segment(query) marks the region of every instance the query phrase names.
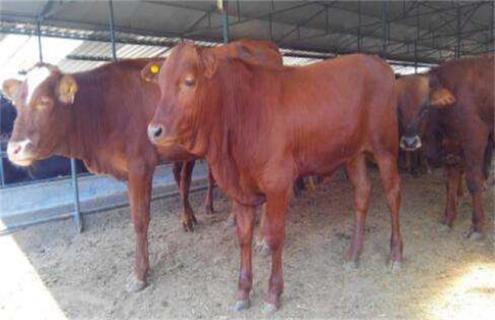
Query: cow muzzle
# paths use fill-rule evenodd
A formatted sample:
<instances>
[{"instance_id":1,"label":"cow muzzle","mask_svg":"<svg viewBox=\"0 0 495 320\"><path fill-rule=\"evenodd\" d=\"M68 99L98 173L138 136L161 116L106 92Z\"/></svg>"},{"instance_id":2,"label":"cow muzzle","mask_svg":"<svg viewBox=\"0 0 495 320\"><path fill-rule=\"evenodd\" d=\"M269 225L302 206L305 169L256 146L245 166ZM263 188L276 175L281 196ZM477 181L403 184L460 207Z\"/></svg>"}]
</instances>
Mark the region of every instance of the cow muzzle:
<instances>
[{"instance_id":1,"label":"cow muzzle","mask_svg":"<svg viewBox=\"0 0 495 320\"><path fill-rule=\"evenodd\" d=\"M30 166L35 160L35 158L30 150L32 143L30 139L26 139L21 141L10 141L7 146L7 151L8 159L13 163L19 166Z\"/></svg>"},{"instance_id":2,"label":"cow muzzle","mask_svg":"<svg viewBox=\"0 0 495 320\"><path fill-rule=\"evenodd\" d=\"M422 146L421 138L417 135L411 137L409 136L402 136L400 140L400 146L403 150L410 151L414 151L418 149Z\"/></svg>"}]
</instances>

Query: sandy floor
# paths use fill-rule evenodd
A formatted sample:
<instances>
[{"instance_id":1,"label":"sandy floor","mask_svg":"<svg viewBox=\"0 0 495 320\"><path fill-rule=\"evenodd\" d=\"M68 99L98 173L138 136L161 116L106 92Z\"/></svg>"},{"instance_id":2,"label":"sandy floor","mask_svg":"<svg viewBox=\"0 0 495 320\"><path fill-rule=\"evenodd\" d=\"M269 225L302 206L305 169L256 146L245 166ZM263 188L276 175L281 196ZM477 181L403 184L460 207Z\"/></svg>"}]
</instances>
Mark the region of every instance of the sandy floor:
<instances>
[{"instance_id":1,"label":"sandy floor","mask_svg":"<svg viewBox=\"0 0 495 320\"><path fill-rule=\"evenodd\" d=\"M373 190L364 251L359 269L347 272L343 265L343 254L349 243L352 218L352 196L350 184L341 178L319 186L315 193L306 192L301 198L291 200L284 256L285 291L281 310L270 317L279 318L335 318L492 319L495 312L495 271L493 225L493 187L485 193L485 208L487 216L487 236L480 242L463 238L470 225L471 208L467 202L462 203L456 225L451 232L440 232L438 223L444 207L445 188L441 172L418 178L403 175L401 223L403 233L405 261L399 273L391 273L386 266L390 231L389 216L377 175L373 172ZM128 208L86 217L86 233L76 234L70 220L34 227L0 238L0 319L21 318L119 319L184 318L258 319L263 315L261 311L268 278L270 260L257 254L253 261L255 276L251 309L240 313L229 312L236 290L239 254L235 230L225 224L231 203L216 191L216 215L209 217L198 213L200 224L194 234L183 233L176 214L180 208L176 197L153 202L150 233L151 267L150 284L142 293L130 294L125 291L125 281L133 263L134 241ZM193 205L196 209L202 202L204 192L193 194Z\"/></svg>"}]
</instances>

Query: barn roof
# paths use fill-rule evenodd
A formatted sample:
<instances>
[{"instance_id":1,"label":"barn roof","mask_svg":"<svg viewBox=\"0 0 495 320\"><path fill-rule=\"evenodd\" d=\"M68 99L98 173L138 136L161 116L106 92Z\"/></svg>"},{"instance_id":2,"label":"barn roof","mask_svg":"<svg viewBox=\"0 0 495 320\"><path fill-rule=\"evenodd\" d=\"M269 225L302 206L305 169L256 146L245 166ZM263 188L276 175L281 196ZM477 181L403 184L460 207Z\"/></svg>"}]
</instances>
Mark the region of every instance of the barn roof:
<instances>
[{"instance_id":1,"label":"barn roof","mask_svg":"<svg viewBox=\"0 0 495 320\"><path fill-rule=\"evenodd\" d=\"M227 1L226 10L228 14L230 40L249 38L272 40L282 47L287 64L302 64L323 58L356 51L378 54L392 61L407 63L419 62L426 66L460 55L474 55L493 50L493 2L487 1L314 1L232 1ZM63 69L74 71L86 69L112 59L109 26L109 1L37 0L39 1L0 1L0 46L4 49L7 40L18 45L10 46L15 52L0 53L0 64L2 68L14 65L20 69L28 67L31 59L39 59L33 53L37 46L37 38L33 36L39 31L43 36L43 47L60 48L56 61ZM198 1L165 1L144 0L140 1L113 1L114 23L117 56L121 58L166 55L169 48L182 39L187 38L201 41L203 45L215 45L222 42L222 20L224 16L218 9L218 1L212 0ZM22 55L23 50L32 53Z\"/></svg>"}]
</instances>

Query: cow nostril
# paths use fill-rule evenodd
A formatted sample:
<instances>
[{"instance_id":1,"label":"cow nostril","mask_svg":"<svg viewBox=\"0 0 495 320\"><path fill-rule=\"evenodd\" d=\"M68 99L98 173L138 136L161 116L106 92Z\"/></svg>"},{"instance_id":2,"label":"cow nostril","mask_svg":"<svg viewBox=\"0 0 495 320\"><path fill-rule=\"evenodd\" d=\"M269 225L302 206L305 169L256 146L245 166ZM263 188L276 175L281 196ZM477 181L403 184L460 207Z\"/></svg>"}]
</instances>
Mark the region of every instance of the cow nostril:
<instances>
[{"instance_id":1,"label":"cow nostril","mask_svg":"<svg viewBox=\"0 0 495 320\"><path fill-rule=\"evenodd\" d=\"M421 145L421 141L419 137L417 136L412 137L408 137L404 136L403 138L402 136L400 143L403 148L412 149L416 149L420 147Z\"/></svg>"},{"instance_id":2,"label":"cow nostril","mask_svg":"<svg viewBox=\"0 0 495 320\"><path fill-rule=\"evenodd\" d=\"M150 139L151 140L153 141L159 138L164 132L163 126L161 125L156 126L154 125L149 125L148 128L148 135Z\"/></svg>"},{"instance_id":3,"label":"cow nostril","mask_svg":"<svg viewBox=\"0 0 495 320\"><path fill-rule=\"evenodd\" d=\"M155 131L153 135L156 139L157 138L161 135L163 131L161 127L158 127Z\"/></svg>"},{"instance_id":4,"label":"cow nostril","mask_svg":"<svg viewBox=\"0 0 495 320\"><path fill-rule=\"evenodd\" d=\"M20 145L16 145L18 146L15 146L13 150L13 154L18 154L21 150L22 149Z\"/></svg>"}]
</instances>

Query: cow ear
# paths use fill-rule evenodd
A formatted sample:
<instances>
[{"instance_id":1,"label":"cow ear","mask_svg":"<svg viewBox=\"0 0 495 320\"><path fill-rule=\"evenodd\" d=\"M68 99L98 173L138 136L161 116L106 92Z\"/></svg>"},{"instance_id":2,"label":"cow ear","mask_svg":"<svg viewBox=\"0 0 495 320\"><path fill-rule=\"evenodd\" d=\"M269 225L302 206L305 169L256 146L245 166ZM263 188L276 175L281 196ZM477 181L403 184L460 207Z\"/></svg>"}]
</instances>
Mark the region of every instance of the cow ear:
<instances>
[{"instance_id":1,"label":"cow ear","mask_svg":"<svg viewBox=\"0 0 495 320\"><path fill-rule=\"evenodd\" d=\"M78 85L76 81L73 76L69 75L63 75L58 85L57 91L58 93L58 97L61 102L67 104L71 104L75 101L75 96L78 90Z\"/></svg>"},{"instance_id":2,"label":"cow ear","mask_svg":"<svg viewBox=\"0 0 495 320\"><path fill-rule=\"evenodd\" d=\"M3 82L2 86L2 90L5 96L10 100L14 100L21 86L22 82L18 80L14 79L8 79Z\"/></svg>"},{"instance_id":3,"label":"cow ear","mask_svg":"<svg viewBox=\"0 0 495 320\"><path fill-rule=\"evenodd\" d=\"M436 89L432 89L430 93L430 105L436 108L443 109L443 108L447 108L454 104L456 101L456 99L452 93L448 90L444 88L438 88Z\"/></svg>"},{"instance_id":4,"label":"cow ear","mask_svg":"<svg viewBox=\"0 0 495 320\"><path fill-rule=\"evenodd\" d=\"M156 60L158 61L152 61L150 62L142 69L141 74L141 78L146 81L151 82L157 82L158 78L158 75L161 69L161 63L163 62Z\"/></svg>"},{"instance_id":5,"label":"cow ear","mask_svg":"<svg viewBox=\"0 0 495 320\"><path fill-rule=\"evenodd\" d=\"M212 51L212 50L205 49L201 54L201 61L205 71L205 75L207 78L211 78L215 73L217 68L217 58L213 52Z\"/></svg>"}]
</instances>

